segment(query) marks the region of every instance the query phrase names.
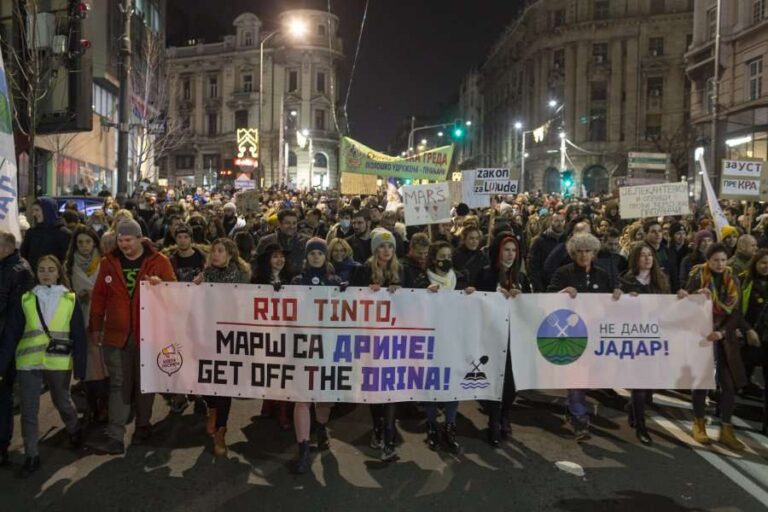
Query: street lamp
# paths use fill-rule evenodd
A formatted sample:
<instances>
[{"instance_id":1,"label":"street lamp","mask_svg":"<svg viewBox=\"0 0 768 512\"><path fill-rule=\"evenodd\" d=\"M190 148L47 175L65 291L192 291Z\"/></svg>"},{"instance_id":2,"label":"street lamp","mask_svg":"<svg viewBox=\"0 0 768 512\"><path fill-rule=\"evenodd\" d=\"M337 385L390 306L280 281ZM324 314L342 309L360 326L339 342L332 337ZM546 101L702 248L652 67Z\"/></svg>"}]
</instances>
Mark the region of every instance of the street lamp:
<instances>
[{"instance_id":1,"label":"street lamp","mask_svg":"<svg viewBox=\"0 0 768 512\"><path fill-rule=\"evenodd\" d=\"M441 131L440 130L437 134L438 137L443 137L444 133Z\"/></svg>"},{"instance_id":2,"label":"street lamp","mask_svg":"<svg viewBox=\"0 0 768 512\"><path fill-rule=\"evenodd\" d=\"M548 102L550 108L554 108L557 107L557 101L553 99Z\"/></svg>"},{"instance_id":3,"label":"street lamp","mask_svg":"<svg viewBox=\"0 0 768 512\"><path fill-rule=\"evenodd\" d=\"M468 127L472 126L472 122L473 121L469 120L467 121L466 121L465 125Z\"/></svg>"},{"instance_id":4,"label":"street lamp","mask_svg":"<svg viewBox=\"0 0 768 512\"><path fill-rule=\"evenodd\" d=\"M260 146L263 139L262 128L262 112L264 105L263 83L264 81L264 47L266 42L282 31L278 29L267 34L260 42L259 59L259 104L257 122L258 133ZM303 38L306 34L308 29L306 23L302 19L295 18L290 20L284 28L291 37L297 40Z\"/></svg>"},{"instance_id":5,"label":"street lamp","mask_svg":"<svg viewBox=\"0 0 768 512\"><path fill-rule=\"evenodd\" d=\"M514 123L514 128L519 131L520 130L522 129L522 123L518 121Z\"/></svg>"},{"instance_id":6,"label":"street lamp","mask_svg":"<svg viewBox=\"0 0 768 512\"><path fill-rule=\"evenodd\" d=\"M426 145L427 143L427 139L422 139L421 141L421 145Z\"/></svg>"}]
</instances>

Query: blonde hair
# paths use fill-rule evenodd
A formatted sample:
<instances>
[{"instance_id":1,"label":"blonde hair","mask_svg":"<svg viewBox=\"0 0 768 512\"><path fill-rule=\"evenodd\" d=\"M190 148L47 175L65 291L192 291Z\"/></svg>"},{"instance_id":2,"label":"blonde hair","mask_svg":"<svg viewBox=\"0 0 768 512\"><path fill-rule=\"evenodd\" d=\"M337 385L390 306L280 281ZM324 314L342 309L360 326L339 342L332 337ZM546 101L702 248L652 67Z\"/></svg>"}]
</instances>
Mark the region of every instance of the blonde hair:
<instances>
[{"instance_id":1,"label":"blonde hair","mask_svg":"<svg viewBox=\"0 0 768 512\"><path fill-rule=\"evenodd\" d=\"M341 238L333 238L328 245L328 250L329 260L332 260L332 254L336 246L340 245L344 250L344 260L353 256L353 251L349 243L345 240Z\"/></svg>"},{"instance_id":2,"label":"blonde hair","mask_svg":"<svg viewBox=\"0 0 768 512\"><path fill-rule=\"evenodd\" d=\"M210 251L208 254L206 264L206 268L212 267L212 262L213 248L217 245L222 245L232 261L237 265L238 269L247 274L250 279L251 273L251 269L250 264L240 257L237 246L233 240L225 237L221 237L213 241L210 245Z\"/></svg>"},{"instance_id":3,"label":"blonde hair","mask_svg":"<svg viewBox=\"0 0 768 512\"><path fill-rule=\"evenodd\" d=\"M43 256L39 258L36 264L35 273L35 279L37 282L37 272L40 265L43 261L47 260L53 263L57 270L58 274L58 284L65 286L71 292L71 287L69 279L67 275L64 270L63 266L60 260L54 255L49 254Z\"/></svg>"},{"instance_id":4,"label":"blonde hair","mask_svg":"<svg viewBox=\"0 0 768 512\"><path fill-rule=\"evenodd\" d=\"M372 284L384 285L384 283L388 283L392 285L400 285L400 265L396 255L394 253L391 260L387 263L385 267L380 266L377 255L374 253L368 261L372 271L371 274L371 278Z\"/></svg>"},{"instance_id":5,"label":"blonde hair","mask_svg":"<svg viewBox=\"0 0 768 512\"><path fill-rule=\"evenodd\" d=\"M114 213L111 228L112 231L116 230L117 225L120 221L125 220L134 220L133 214L129 210L125 209L121 209Z\"/></svg>"}]
</instances>

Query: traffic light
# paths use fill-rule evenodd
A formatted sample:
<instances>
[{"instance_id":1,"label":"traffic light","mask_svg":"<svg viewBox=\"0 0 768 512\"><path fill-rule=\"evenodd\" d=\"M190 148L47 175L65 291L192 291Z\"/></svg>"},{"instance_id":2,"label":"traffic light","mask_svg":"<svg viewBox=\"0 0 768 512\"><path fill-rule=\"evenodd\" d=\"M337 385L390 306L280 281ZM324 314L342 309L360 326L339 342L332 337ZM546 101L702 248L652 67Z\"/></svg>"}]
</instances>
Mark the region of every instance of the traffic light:
<instances>
[{"instance_id":1,"label":"traffic light","mask_svg":"<svg viewBox=\"0 0 768 512\"><path fill-rule=\"evenodd\" d=\"M459 140L463 138L465 134L464 124L457 118L454 122L452 133L454 139Z\"/></svg>"},{"instance_id":2,"label":"traffic light","mask_svg":"<svg viewBox=\"0 0 768 512\"><path fill-rule=\"evenodd\" d=\"M561 187L564 196L570 195L570 190L574 183L573 176L573 170L564 170L561 174Z\"/></svg>"}]
</instances>

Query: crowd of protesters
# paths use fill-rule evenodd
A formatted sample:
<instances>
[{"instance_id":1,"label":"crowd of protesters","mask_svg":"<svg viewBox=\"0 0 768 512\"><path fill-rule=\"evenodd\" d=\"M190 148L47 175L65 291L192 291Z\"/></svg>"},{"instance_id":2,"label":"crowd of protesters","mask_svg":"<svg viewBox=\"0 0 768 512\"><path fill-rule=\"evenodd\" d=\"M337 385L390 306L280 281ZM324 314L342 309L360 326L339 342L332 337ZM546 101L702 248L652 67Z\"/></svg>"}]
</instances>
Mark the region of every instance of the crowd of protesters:
<instances>
[{"instance_id":1,"label":"crowd of protesters","mask_svg":"<svg viewBox=\"0 0 768 512\"><path fill-rule=\"evenodd\" d=\"M26 209L22 240L0 231L0 465L10 464L9 446L13 432L14 394L20 410L25 460L19 474L27 477L39 469L38 420L41 387L46 386L75 449L85 444L101 454L123 454L127 423L135 422L131 445L146 443L152 438L153 395L139 392L139 282L251 283L271 285L360 286L381 293L397 293L397 288L450 289L496 292L513 301L520 293L609 293L618 301L623 294L675 294L683 301L690 294L703 294L712 301L714 330L708 337L715 355L717 392L692 391L693 437L700 444L709 444L705 418L707 398L716 400L721 423L718 441L735 452L745 449L730 421L737 393L760 393L768 375L768 214L725 201L723 210L730 224L717 230L703 208L684 218L621 219L616 197L569 198L556 194L529 193L492 198L490 208L470 210L465 204L454 204L451 222L428 226L407 226L403 209L392 189L368 196L343 196L334 191L271 189L252 193L248 211L227 193L211 193L199 188L180 192L152 187L141 189L122 204L107 195L103 207L87 218L71 203L61 212L53 198L41 197ZM309 471L311 434L320 450L330 448L331 404L263 401L260 414L275 417L281 428L294 431L298 449L295 472ZM205 422L215 456L227 454L226 430L232 399L220 396L173 396L166 397L171 413L180 414L192 403ZM424 404L426 443L432 449L460 453L456 420L458 403ZM511 435L516 391L510 359L516 357L508 351L502 401L482 403L488 418L487 442L494 448ZM398 404L370 405L371 446L384 462L396 460ZM577 442L590 438L590 417L585 390L574 389L567 392L566 418ZM652 390L632 390L627 406L628 421L643 445L654 443L645 425L645 409L652 400ZM88 401L84 417L80 419L69 390L73 374ZM103 431L84 440L83 422L104 426Z\"/></svg>"}]
</instances>

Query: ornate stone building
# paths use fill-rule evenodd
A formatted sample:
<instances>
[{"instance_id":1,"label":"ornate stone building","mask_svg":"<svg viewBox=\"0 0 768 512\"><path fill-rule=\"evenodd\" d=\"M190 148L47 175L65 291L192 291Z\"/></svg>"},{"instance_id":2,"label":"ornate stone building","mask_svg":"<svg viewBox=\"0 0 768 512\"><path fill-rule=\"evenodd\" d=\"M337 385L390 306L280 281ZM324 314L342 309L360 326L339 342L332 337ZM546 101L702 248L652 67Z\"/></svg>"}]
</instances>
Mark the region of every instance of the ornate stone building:
<instances>
[{"instance_id":1,"label":"ornate stone building","mask_svg":"<svg viewBox=\"0 0 768 512\"><path fill-rule=\"evenodd\" d=\"M573 170L576 193L584 186L587 192L607 191L630 178L635 183L666 179L675 180L687 171L690 142L688 108L690 93L684 67L683 56L691 39L693 6L690 0L540 0L531 2L509 26L494 46L480 69L482 98L482 143L479 151L470 144L464 149L462 166L494 166L520 169L523 136L526 142L525 185L526 190L559 191L561 167ZM671 171L627 171L627 153L633 151L670 153L672 162ZM532 130L548 122L550 128L542 141L535 144ZM565 156L561 159L561 132L566 133ZM472 92L470 75L462 90ZM461 105L471 105L471 100L462 98Z\"/></svg>"},{"instance_id":2,"label":"ornate stone building","mask_svg":"<svg viewBox=\"0 0 768 512\"><path fill-rule=\"evenodd\" d=\"M190 41L189 46L168 48L169 78L175 93L171 94L169 110L193 133L189 143L175 151L161 167L161 175L173 183L207 185L229 181L249 168L238 168L235 162L237 155L236 132L238 128L260 128L259 166L252 175L265 186L281 183L291 183L297 186L333 187L338 184L338 153L339 135L335 105L340 93L337 70L343 56L341 40L338 36L338 18L324 11L306 10L288 10L279 15L279 26L265 28L258 17L250 13L241 14L233 22L235 33L216 43ZM293 37L286 28L297 21L305 25L306 33ZM263 91L260 91L260 45L264 41Z\"/></svg>"}]
</instances>

